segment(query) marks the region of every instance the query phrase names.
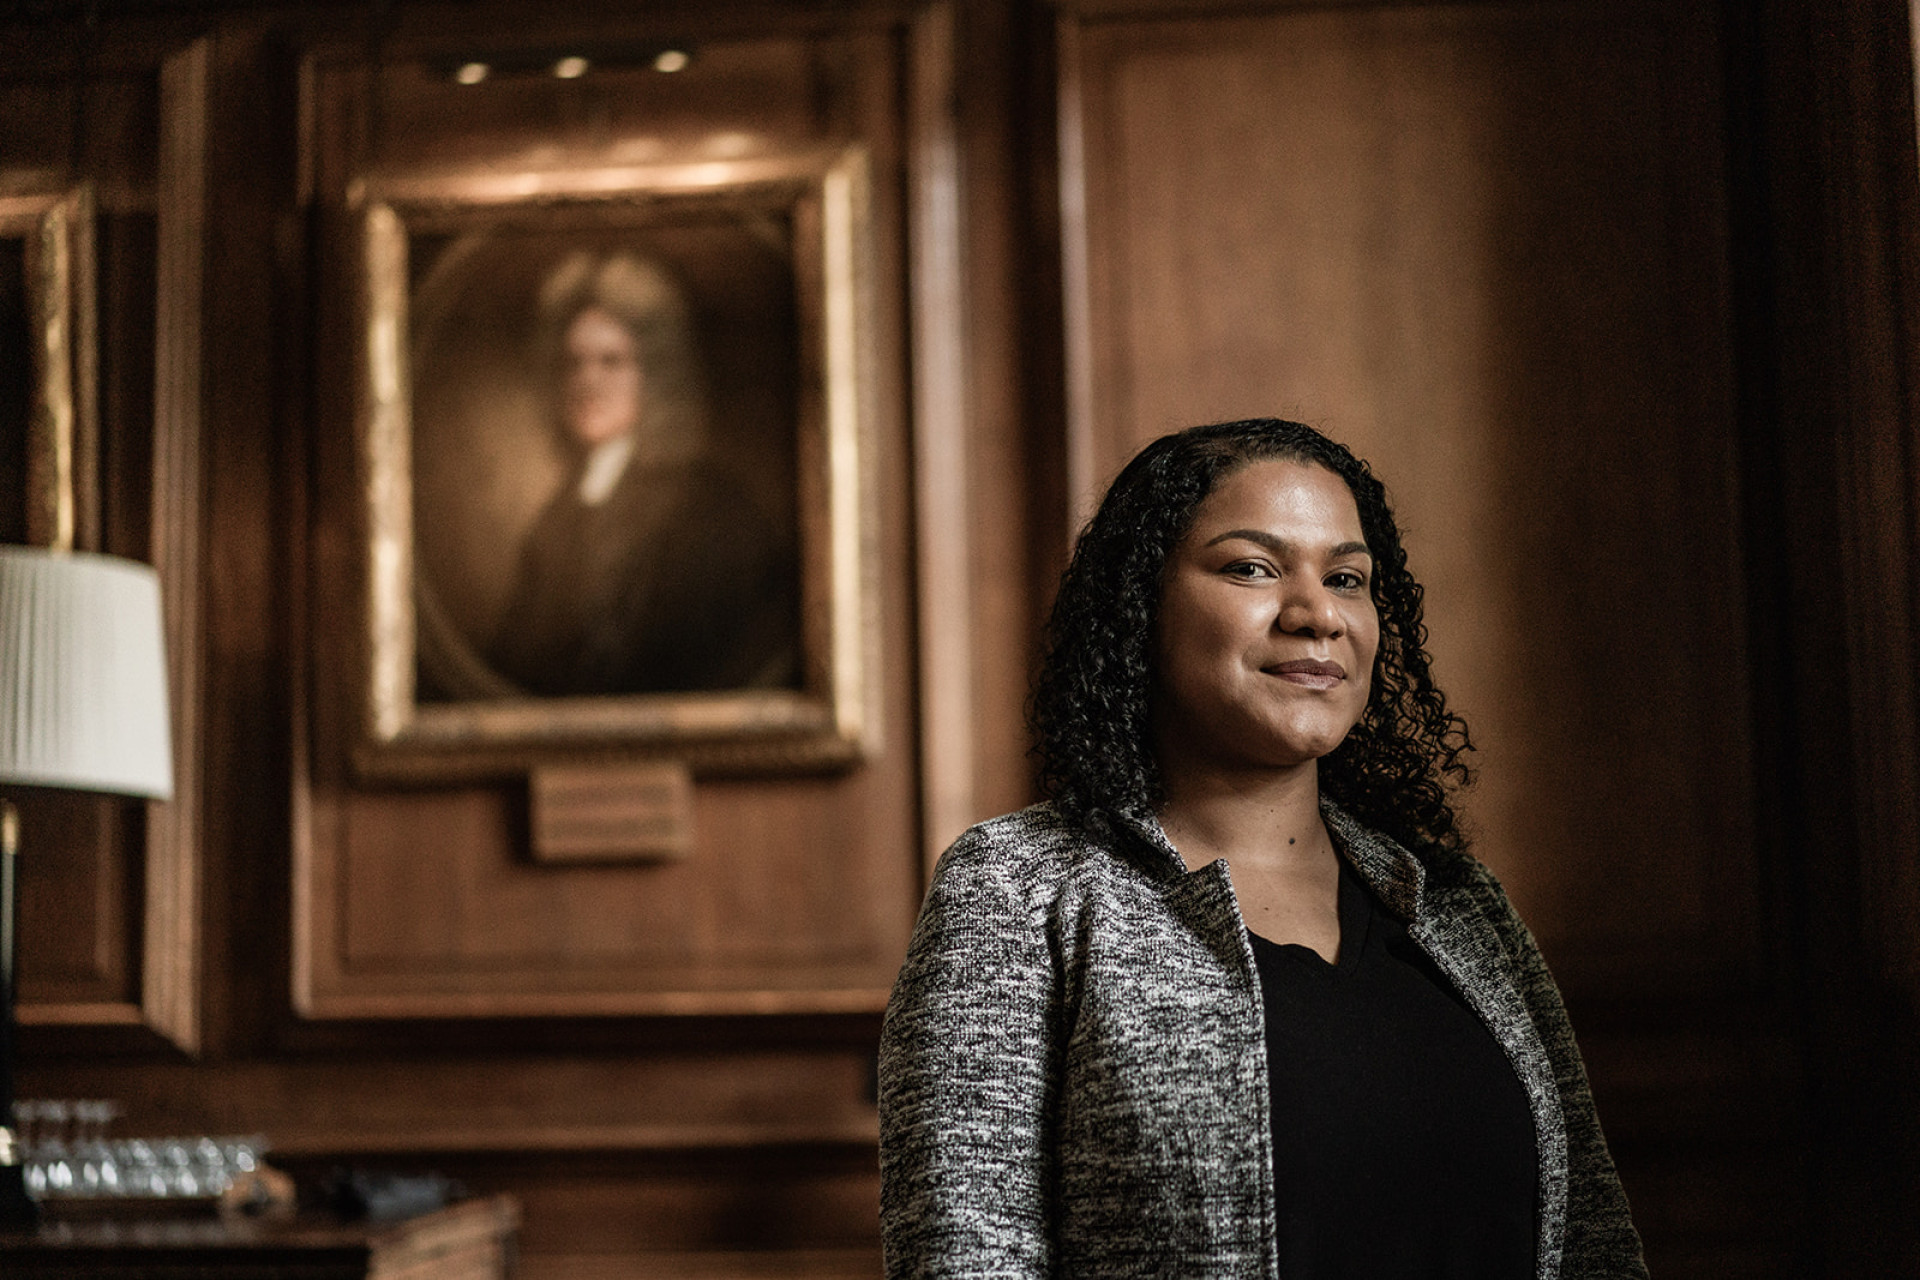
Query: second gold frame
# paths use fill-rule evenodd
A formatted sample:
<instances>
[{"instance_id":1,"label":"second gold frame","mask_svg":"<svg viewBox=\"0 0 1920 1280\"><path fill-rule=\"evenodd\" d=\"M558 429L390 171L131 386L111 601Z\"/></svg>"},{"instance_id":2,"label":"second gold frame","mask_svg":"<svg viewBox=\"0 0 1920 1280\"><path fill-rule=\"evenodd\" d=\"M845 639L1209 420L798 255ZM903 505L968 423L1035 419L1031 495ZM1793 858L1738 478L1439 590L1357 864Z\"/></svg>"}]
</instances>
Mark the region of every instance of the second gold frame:
<instances>
[{"instance_id":1,"label":"second gold frame","mask_svg":"<svg viewBox=\"0 0 1920 1280\"><path fill-rule=\"evenodd\" d=\"M98 538L98 446L94 258L94 196L92 186L81 183L65 191L32 196L0 197L0 241L18 241L21 290L17 298L26 335L27 372L25 413L23 490L27 499L23 531L26 543L65 549L94 547Z\"/></svg>"}]
</instances>

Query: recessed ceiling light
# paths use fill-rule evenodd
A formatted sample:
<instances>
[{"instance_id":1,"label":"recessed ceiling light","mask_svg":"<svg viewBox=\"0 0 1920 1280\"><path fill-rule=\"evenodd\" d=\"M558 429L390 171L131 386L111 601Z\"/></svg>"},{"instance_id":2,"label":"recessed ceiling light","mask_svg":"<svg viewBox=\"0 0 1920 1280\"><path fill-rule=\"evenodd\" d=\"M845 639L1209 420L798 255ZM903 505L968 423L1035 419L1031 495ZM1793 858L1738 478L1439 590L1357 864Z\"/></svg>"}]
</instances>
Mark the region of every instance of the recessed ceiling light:
<instances>
[{"instance_id":1,"label":"recessed ceiling light","mask_svg":"<svg viewBox=\"0 0 1920 1280\"><path fill-rule=\"evenodd\" d=\"M668 49L657 54L653 61L654 70L664 73L674 73L685 69L691 61L690 55L682 49Z\"/></svg>"},{"instance_id":2,"label":"recessed ceiling light","mask_svg":"<svg viewBox=\"0 0 1920 1280\"><path fill-rule=\"evenodd\" d=\"M552 73L557 79L576 79L586 74L590 66L588 59L578 56L569 56L558 59L553 65Z\"/></svg>"},{"instance_id":3,"label":"recessed ceiling light","mask_svg":"<svg viewBox=\"0 0 1920 1280\"><path fill-rule=\"evenodd\" d=\"M487 79L491 71L489 64L475 61L465 63L458 67L454 74L454 80L463 85L475 85Z\"/></svg>"}]
</instances>

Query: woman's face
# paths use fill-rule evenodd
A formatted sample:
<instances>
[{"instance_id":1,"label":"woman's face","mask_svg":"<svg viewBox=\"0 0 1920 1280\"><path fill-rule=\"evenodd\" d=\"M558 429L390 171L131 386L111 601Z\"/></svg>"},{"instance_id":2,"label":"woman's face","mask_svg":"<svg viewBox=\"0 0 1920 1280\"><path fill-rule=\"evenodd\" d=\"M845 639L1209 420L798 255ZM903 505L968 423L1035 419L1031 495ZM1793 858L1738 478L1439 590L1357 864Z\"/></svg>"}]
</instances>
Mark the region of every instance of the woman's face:
<instances>
[{"instance_id":1,"label":"woman's face","mask_svg":"<svg viewBox=\"0 0 1920 1280\"><path fill-rule=\"evenodd\" d=\"M637 343L625 325L604 309L591 307L579 313L566 328L563 339L562 408L567 429L576 442L588 449L632 432L640 422L642 379Z\"/></svg>"},{"instance_id":2,"label":"woman's face","mask_svg":"<svg viewBox=\"0 0 1920 1280\"><path fill-rule=\"evenodd\" d=\"M1365 713L1380 627L1371 591L1373 566L1353 496L1343 480L1323 467L1280 459L1250 463L1221 480L1166 563L1157 628L1154 730L1162 767L1239 770L1293 767L1332 752Z\"/></svg>"}]
</instances>

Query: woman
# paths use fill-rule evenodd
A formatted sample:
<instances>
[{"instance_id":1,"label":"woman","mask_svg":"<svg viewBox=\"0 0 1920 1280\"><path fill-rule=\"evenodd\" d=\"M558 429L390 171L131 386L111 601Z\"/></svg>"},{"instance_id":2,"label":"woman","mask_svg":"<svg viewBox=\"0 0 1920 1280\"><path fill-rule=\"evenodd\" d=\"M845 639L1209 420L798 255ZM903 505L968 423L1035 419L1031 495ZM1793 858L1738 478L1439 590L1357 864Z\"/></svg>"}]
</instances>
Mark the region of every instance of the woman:
<instances>
[{"instance_id":1,"label":"woman","mask_svg":"<svg viewBox=\"0 0 1920 1280\"><path fill-rule=\"evenodd\" d=\"M750 488L707 447L701 382L690 322L679 288L658 266L629 255L579 255L566 259L543 287L540 304L556 395L555 416L576 463L527 533L489 660L519 690L542 695L595 695L781 686L797 678L798 612L793 544L749 496Z\"/></svg>"},{"instance_id":2,"label":"woman","mask_svg":"<svg viewBox=\"0 0 1920 1280\"><path fill-rule=\"evenodd\" d=\"M1048 803L971 829L941 859L889 1007L881 1046L882 1214L890 1276L1368 1278L1645 1277L1645 1267L1557 991L1533 942L1489 872L1469 856L1448 792L1466 779L1467 732L1431 680L1420 602L1382 486L1347 449L1296 423L1260 419L1198 428L1153 442L1123 470L1080 539L1059 591L1033 712Z\"/></svg>"}]
</instances>

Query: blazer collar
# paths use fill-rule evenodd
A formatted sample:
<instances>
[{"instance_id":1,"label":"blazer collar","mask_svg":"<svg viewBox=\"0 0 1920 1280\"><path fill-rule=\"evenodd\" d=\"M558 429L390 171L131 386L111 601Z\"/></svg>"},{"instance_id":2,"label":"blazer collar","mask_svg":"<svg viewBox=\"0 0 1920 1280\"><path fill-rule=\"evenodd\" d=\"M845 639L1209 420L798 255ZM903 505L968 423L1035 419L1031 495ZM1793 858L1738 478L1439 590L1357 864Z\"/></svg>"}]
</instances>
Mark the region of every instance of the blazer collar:
<instances>
[{"instance_id":1,"label":"blazer collar","mask_svg":"<svg viewBox=\"0 0 1920 1280\"><path fill-rule=\"evenodd\" d=\"M1324 796L1320 802L1322 816L1342 852L1390 910L1408 922L1420 917L1426 886L1426 869L1419 859L1395 841L1364 826ZM1114 814L1110 816L1117 829L1133 837L1140 845L1155 869L1169 875L1185 876L1189 871L1155 816L1151 814Z\"/></svg>"},{"instance_id":2,"label":"blazer collar","mask_svg":"<svg viewBox=\"0 0 1920 1280\"><path fill-rule=\"evenodd\" d=\"M1332 802L1323 798L1321 802L1322 817L1349 860L1390 910L1408 922L1419 918L1425 898L1427 868L1418 858L1395 841L1366 827Z\"/></svg>"}]
</instances>

